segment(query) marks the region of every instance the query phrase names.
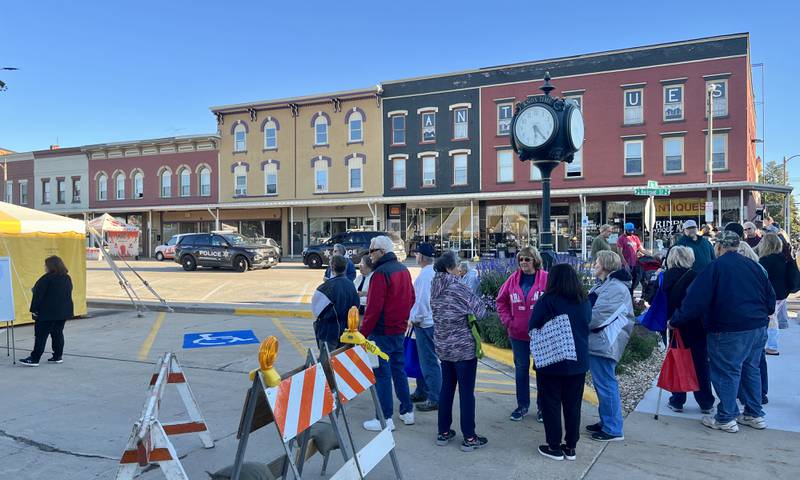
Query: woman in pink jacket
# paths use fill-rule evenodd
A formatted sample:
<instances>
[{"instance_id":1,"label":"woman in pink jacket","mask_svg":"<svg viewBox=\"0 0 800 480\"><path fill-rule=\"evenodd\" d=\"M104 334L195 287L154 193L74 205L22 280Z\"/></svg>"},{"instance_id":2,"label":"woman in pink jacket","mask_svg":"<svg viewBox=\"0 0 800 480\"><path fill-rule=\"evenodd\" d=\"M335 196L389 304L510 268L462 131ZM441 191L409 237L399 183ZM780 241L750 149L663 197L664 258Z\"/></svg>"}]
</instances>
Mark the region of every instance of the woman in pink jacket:
<instances>
[{"instance_id":1,"label":"woman in pink jacket","mask_svg":"<svg viewBox=\"0 0 800 480\"><path fill-rule=\"evenodd\" d=\"M497 310L502 324L506 327L512 347L515 369L517 408L511 413L510 420L515 421L521 421L528 412L530 405L530 395L529 378L531 353L530 348L530 337L528 331L528 325L534 305L545 290L547 282L547 272L543 270L542 258L538 250L533 247L525 247L518 252L516 257L519 267L501 287L496 300ZM537 407L537 420L541 422L541 409Z\"/></svg>"}]
</instances>

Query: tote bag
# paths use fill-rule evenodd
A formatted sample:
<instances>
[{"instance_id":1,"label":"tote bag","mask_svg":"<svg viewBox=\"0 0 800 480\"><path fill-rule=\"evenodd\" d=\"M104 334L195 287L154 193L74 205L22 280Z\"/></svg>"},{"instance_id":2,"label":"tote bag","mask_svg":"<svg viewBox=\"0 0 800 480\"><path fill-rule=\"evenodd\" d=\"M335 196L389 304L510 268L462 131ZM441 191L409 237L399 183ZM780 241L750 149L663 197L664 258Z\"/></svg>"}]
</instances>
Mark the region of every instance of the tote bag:
<instances>
[{"instance_id":1,"label":"tote bag","mask_svg":"<svg viewBox=\"0 0 800 480\"><path fill-rule=\"evenodd\" d=\"M414 378L419 378L423 377L420 364L416 339L411 336L412 328L404 339L404 369L407 376Z\"/></svg>"},{"instance_id":2,"label":"tote bag","mask_svg":"<svg viewBox=\"0 0 800 480\"><path fill-rule=\"evenodd\" d=\"M651 304L649 308L643 315L640 323L649 330L657 332L661 332L666 329L667 319L667 297L666 292L663 287L663 271L658 275L658 287Z\"/></svg>"},{"instance_id":3,"label":"tote bag","mask_svg":"<svg viewBox=\"0 0 800 480\"><path fill-rule=\"evenodd\" d=\"M531 338L531 350L536 367L541 368L556 363L567 360L577 361L577 357L574 339L571 326L568 315L561 314L554 317L550 320L540 329L534 329L530 332Z\"/></svg>"},{"instance_id":4,"label":"tote bag","mask_svg":"<svg viewBox=\"0 0 800 480\"><path fill-rule=\"evenodd\" d=\"M693 392L699 390L699 384L693 362L690 349L684 347L679 330L673 330L675 339L675 347L671 346L667 351L666 356L657 382L657 386L671 393L682 392Z\"/></svg>"}]
</instances>

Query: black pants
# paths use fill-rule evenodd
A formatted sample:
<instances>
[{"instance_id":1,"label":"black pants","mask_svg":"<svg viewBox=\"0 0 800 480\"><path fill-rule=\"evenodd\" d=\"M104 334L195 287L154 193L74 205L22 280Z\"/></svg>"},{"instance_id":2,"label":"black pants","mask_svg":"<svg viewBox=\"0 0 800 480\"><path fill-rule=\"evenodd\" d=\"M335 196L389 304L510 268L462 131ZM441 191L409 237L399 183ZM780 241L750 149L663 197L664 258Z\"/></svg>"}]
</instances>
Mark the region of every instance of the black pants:
<instances>
[{"instance_id":1,"label":"black pants","mask_svg":"<svg viewBox=\"0 0 800 480\"><path fill-rule=\"evenodd\" d=\"M564 442L568 448L575 448L580 435L581 405L585 381L585 374L571 375L553 375L543 374L539 372L536 377L537 383L538 396L541 400L541 408L544 422L546 441L550 448L559 449L562 442L562 431L561 418L563 409L564 425Z\"/></svg>"},{"instance_id":2,"label":"black pants","mask_svg":"<svg viewBox=\"0 0 800 480\"><path fill-rule=\"evenodd\" d=\"M460 420L461 432L465 439L475 437L475 389L477 366L477 358L455 362L441 360L442 378L442 385L440 393L438 416L438 427L439 433L449 432L452 422L452 411L456 387L458 386L460 406Z\"/></svg>"},{"instance_id":3,"label":"black pants","mask_svg":"<svg viewBox=\"0 0 800 480\"><path fill-rule=\"evenodd\" d=\"M707 345L705 341L698 341L691 344L687 345L690 349L699 387L698 391L693 392L694 398L701 409L709 409L713 408L715 400L712 390L709 372L709 364L707 350ZM685 404L687 397L687 393L678 392L671 395L669 402L673 405L681 407Z\"/></svg>"},{"instance_id":4,"label":"black pants","mask_svg":"<svg viewBox=\"0 0 800 480\"><path fill-rule=\"evenodd\" d=\"M634 291L643 278L643 267L639 265L635 265L631 267L631 271L632 281L630 289L630 293L633 298L634 295Z\"/></svg>"},{"instance_id":5,"label":"black pants","mask_svg":"<svg viewBox=\"0 0 800 480\"><path fill-rule=\"evenodd\" d=\"M38 362L44 351L48 335L51 337L51 345L53 352L53 357L57 359L61 359L63 354L64 342L63 330L65 325L65 320L60 321L35 321L35 341L34 348L31 354L31 358L34 362Z\"/></svg>"}]
</instances>

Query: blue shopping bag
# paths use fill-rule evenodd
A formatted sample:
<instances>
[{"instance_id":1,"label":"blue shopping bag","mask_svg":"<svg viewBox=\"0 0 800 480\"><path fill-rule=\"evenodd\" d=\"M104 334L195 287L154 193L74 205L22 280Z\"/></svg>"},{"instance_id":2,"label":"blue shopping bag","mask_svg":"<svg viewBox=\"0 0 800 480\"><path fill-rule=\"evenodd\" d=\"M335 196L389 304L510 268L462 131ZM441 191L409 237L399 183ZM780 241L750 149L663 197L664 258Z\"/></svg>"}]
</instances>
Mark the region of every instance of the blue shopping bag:
<instances>
[{"instance_id":1,"label":"blue shopping bag","mask_svg":"<svg viewBox=\"0 0 800 480\"><path fill-rule=\"evenodd\" d=\"M423 376L421 369L416 341L411 335L410 331L404 340L404 367L406 375L412 378L422 378Z\"/></svg>"},{"instance_id":2,"label":"blue shopping bag","mask_svg":"<svg viewBox=\"0 0 800 480\"><path fill-rule=\"evenodd\" d=\"M667 297L666 292L663 288L663 271L658 275L658 288L649 309L642 315L640 323L645 327L654 332L661 332L665 330L667 325Z\"/></svg>"}]
</instances>

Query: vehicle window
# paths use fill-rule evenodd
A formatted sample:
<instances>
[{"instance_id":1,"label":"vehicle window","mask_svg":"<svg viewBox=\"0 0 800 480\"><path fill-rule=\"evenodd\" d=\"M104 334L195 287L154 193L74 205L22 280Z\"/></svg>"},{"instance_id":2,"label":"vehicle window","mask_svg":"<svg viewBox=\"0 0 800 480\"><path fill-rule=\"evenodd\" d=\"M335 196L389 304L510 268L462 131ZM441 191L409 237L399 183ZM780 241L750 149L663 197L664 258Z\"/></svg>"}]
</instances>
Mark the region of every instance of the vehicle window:
<instances>
[{"instance_id":1,"label":"vehicle window","mask_svg":"<svg viewBox=\"0 0 800 480\"><path fill-rule=\"evenodd\" d=\"M230 245L234 246L241 245L245 245L248 243L247 239L243 236L239 234L226 234L222 236Z\"/></svg>"},{"instance_id":2,"label":"vehicle window","mask_svg":"<svg viewBox=\"0 0 800 480\"><path fill-rule=\"evenodd\" d=\"M186 237L181 237L180 240L179 245L182 247L187 247L192 246L195 244L195 240L196 236L184 236Z\"/></svg>"},{"instance_id":3,"label":"vehicle window","mask_svg":"<svg viewBox=\"0 0 800 480\"><path fill-rule=\"evenodd\" d=\"M220 236L218 235L213 235L212 238L212 246L217 247L222 247L227 246L227 242Z\"/></svg>"},{"instance_id":4,"label":"vehicle window","mask_svg":"<svg viewBox=\"0 0 800 480\"><path fill-rule=\"evenodd\" d=\"M350 234L349 234L345 242L345 244L354 244L363 243L365 240L364 235L360 233L352 233Z\"/></svg>"},{"instance_id":5,"label":"vehicle window","mask_svg":"<svg viewBox=\"0 0 800 480\"><path fill-rule=\"evenodd\" d=\"M172 237L171 237L167 243L168 246L172 246L176 244L178 238L174 236Z\"/></svg>"},{"instance_id":6,"label":"vehicle window","mask_svg":"<svg viewBox=\"0 0 800 480\"><path fill-rule=\"evenodd\" d=\"M195 237L193 245L196 246L210 246L211 242L211 236L206 234L202 234L204 235L198 235Z\"/></svg>"}]
</instances>

